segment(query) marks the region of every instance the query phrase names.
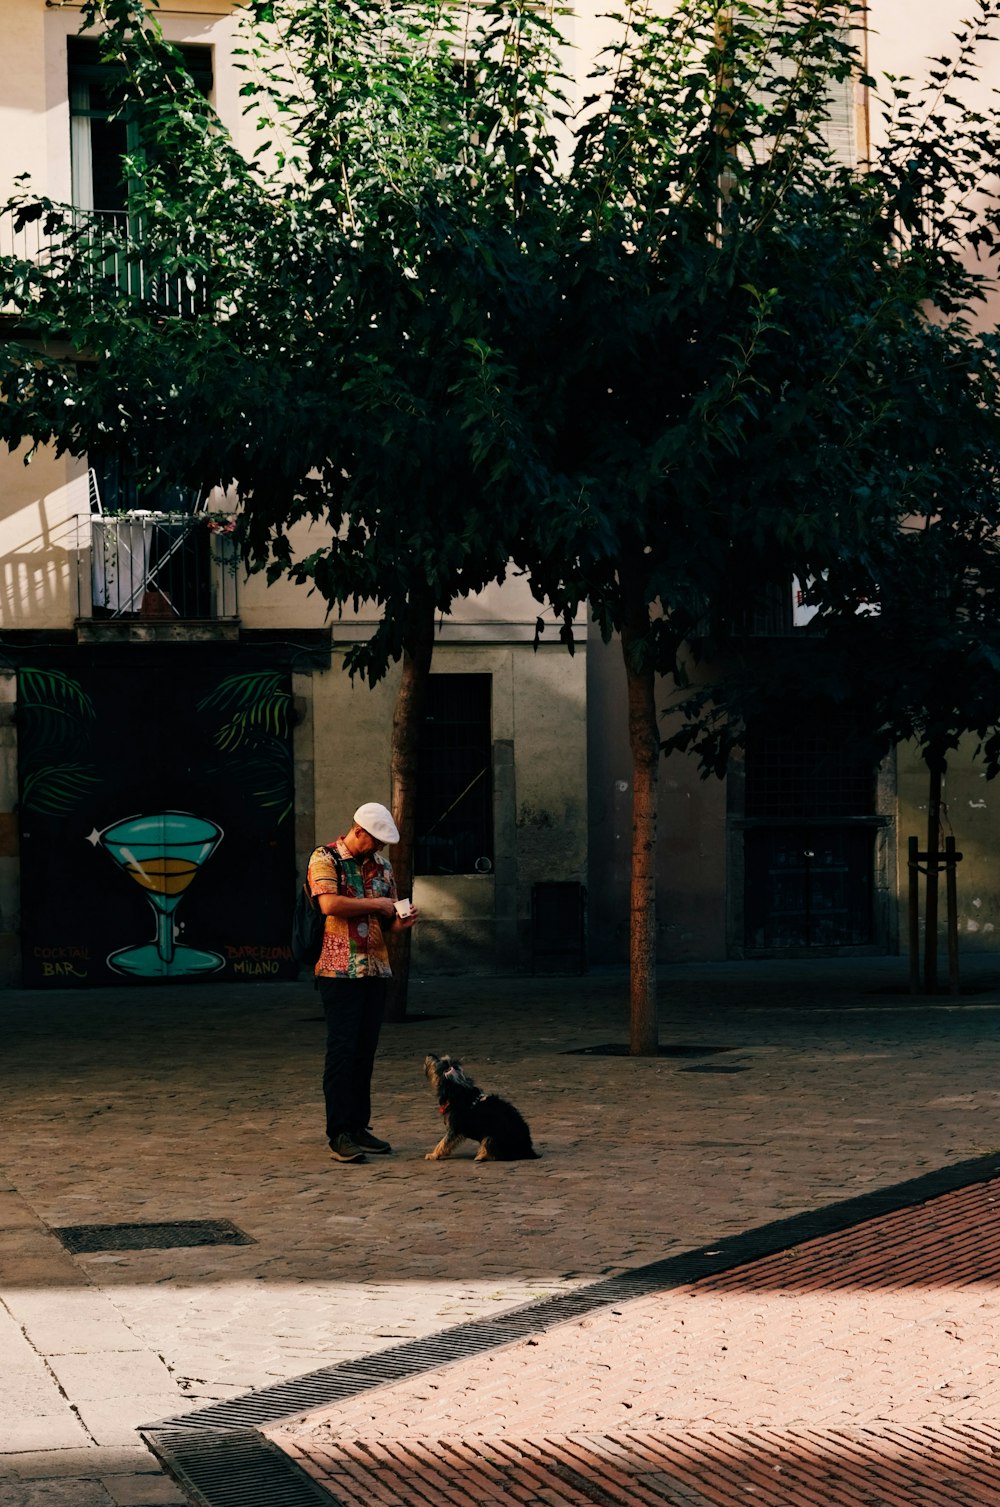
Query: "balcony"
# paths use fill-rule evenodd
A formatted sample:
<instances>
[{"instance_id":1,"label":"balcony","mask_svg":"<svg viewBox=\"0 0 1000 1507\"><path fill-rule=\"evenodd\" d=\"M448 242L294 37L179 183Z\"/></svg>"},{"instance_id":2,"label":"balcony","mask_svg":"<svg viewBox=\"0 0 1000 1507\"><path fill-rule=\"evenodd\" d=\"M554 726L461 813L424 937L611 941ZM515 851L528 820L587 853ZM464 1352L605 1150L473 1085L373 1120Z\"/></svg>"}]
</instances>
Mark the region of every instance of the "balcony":
<instances>
[{"instance_id":1,"label":"balcony","mask_svg":"<svg viewBox=\"0 0 1000 1507\"><path fill-rule=\"evenodd\" d=\"M81 639L106 641L110 639L223 638L238 634L237 546L234 535L235 520L229 516L133 510L125 513L90 517L89 605L86 601L85 548L81 553L81 615L78 624Z\"/></svg>"},{"instance_id":2,"label":"balcony","mask_svg":"<svg viewBox=\"0 0 1000 1507\"><path fill-rule=\"evenodd\" d=\"M92 211L72 210L58 224L41 213L16 225L11 217L0 218L0 256L11 257L43 267L61 257L69 248L84 265L90 285L110 284L116 292L153 306L165 313L189 317L205 311L208 306L205 277L177 269L177 249L168 258L157 257L175 265L169 273L149 263L141 219L124 211Z\"/></svg>"}]
</instances>

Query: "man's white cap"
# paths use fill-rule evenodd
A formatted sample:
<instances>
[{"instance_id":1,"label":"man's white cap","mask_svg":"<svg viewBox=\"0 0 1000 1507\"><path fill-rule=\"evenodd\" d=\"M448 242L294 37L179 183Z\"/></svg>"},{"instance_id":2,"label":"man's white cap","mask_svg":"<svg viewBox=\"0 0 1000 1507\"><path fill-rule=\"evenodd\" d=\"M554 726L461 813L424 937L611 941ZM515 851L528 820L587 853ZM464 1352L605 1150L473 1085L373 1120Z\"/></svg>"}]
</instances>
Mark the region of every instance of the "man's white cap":
<instances>
[{"instance_id":1,"label":"man's white cap","mask_svg":"<svg viewBox=\"0 0 1000 1507\"><path fill-rule=\"evenodd\" d=\"M362 804L355 812L353 819L355 823L383 843L396 844L399 840L399 833L390 811L383 805L374 802Z\"/></svg>"}]
</instances>

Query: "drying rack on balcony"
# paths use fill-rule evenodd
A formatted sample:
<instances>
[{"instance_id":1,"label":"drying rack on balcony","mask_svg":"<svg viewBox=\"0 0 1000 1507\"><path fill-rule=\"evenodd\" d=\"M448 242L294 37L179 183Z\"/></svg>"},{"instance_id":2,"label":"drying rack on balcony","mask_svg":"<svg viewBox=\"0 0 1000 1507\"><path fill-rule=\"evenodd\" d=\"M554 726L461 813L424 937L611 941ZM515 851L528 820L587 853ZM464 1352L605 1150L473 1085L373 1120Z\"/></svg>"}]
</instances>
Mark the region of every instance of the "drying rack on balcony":
<instances>
[{"instance_id":1,"label":"drying rack on balcony","mask_svg":"<svg viewBox=\"0 0 1000 1507\"><path fill-rule=\"evenodd\" d=\"M92 602L94 615L108 619L178 620L236 618L236 545L231 533L221 529L203 512L178 513L139 509L113 514L104 513L95 481L90 482L92 545Z\"/></svg>"},{"instance_id":2,"label":"drying rack on balcony","mask_svg":"<svg viewBox=\"0 0 1000 1507\"><path fill-rule=\"evenodd\" d=\"M105 546L108 541L107 526L114 526L116 566L113 586L107 576L108 552L106 546L102 558L105 569L105 598L111 618L133 615L181 618L181 607L174 601L168 588L171 583L171 563L190 539L190 520L176 521L168 516L144 510L134 510L119 518L103 520Z\"/></svg>"}]
</instances>

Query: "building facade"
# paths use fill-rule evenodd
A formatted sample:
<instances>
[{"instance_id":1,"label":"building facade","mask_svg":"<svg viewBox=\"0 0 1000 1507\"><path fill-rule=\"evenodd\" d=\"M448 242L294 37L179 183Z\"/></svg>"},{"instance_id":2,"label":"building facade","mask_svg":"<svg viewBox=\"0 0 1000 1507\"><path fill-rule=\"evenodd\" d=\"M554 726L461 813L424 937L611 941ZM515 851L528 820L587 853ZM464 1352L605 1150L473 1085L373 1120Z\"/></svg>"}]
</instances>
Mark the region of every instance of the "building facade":
<instances>
[{"instance_id":1,"label":"building facade","mask_svg":"<svg viewBox=\"0 0 1000 1507\"><path fill-rule=\"evenodd\" d=\"M389 740L397 676L371 689L342 672L345 652L372 627L363 610L331 620L317 595L244 573L233 549L230 499L143 492L114 453L74 459L26 447L0 460L0 981L45 989L192 977L263 981L295 976L287 939L293 893L313 844L341 833L361 800L389 800ZM424 739L415 897L423 916L413 940L417 971L514 971L581 961L583 901L591 962L616 963L627 957L631 776L620 652L579 621L573 656L556 641L533 648L538 604L515 578L471 598L439 626ZM923 832L924 776L907 748L879 771L857 766L835 727L803 726L792 708L786 720L756 730L726 780L705 782L687 760L673 756L661 770L659 868L660 956L666 961L898 950L907 839ZM0 182L28 172L37 188L94 216L124 213L114 163L128 146L126 127L109 119L93 43L79 37L79 6L7 0L0 80ZM949 811L963 851L961 932L965 946L990 947L1000 914L991 795L969 751L949 777ZM163 0L157 14L236 140L247 140L233 64L232 11L222 0ZM874 5L871 67L940 47L953 4ZM839 150L857 156L868 128L863 94L851 86L836 113ZM792 598L775 630L795 638ZM574 40L586 45L590 22L576 18Z\"/></svg>"}]
</instances>

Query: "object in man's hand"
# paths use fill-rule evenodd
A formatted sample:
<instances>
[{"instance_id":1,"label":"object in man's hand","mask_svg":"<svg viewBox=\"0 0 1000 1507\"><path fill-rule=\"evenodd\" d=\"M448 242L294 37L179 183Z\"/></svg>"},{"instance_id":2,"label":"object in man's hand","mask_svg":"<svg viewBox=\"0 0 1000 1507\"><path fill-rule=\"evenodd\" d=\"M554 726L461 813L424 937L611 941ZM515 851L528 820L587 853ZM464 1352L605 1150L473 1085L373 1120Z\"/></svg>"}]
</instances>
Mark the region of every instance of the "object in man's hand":
<instances>
[{"instance_id":1,"label":"object in man's hand","mask_svg":"<svg viewBox=\"0 0 1000 1507\"><path fill-rule=\"evenodd\" d=\"M403 899L397 899L394 903L397 914L400 918L409 917L413 908L410 899Z\"/></svg>"}]
</instances>

